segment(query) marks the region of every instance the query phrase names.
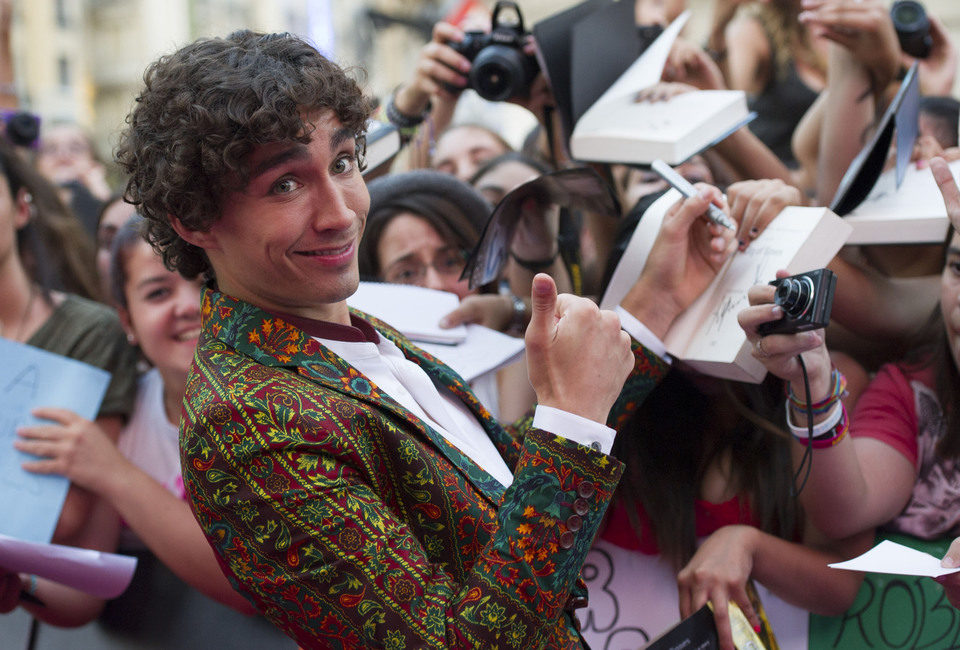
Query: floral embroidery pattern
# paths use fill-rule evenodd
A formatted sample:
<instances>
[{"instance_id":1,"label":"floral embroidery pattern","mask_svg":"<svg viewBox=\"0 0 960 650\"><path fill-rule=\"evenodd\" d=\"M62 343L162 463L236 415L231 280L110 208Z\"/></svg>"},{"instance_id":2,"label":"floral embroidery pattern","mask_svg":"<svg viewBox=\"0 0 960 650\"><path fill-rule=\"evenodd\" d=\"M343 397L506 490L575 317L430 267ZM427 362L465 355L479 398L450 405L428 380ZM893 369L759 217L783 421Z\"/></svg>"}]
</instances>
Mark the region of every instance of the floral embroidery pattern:
<instances>
[{"instance_id":1,"label":"floral embroidery pattern","mask_svg":"<svg viewBox=\"0 0 960 650\"><path fill-rule=\"evenodd\" d=\"M578 572L621 472L620 464L581 446L529 427L529 418L508 432L492 419L461 378L381 322L369 320L439 384L470 407L515 473L514 483L506 489L379 389L367 378L297 328L250 306L209 290L204 295L203 334L189 382L181 440L185 484L197 516L230 579L271 619L304 647L358 648L374 645L396 648L452 647L573 648L581 645L565 607L569 594L583 591ZM565 523L584 480L595 485L581 528L571 543ZM634 382L640 392L627 396L626 404L639 403L655 381L655 374Z\"/></svg>"}]
</instances>

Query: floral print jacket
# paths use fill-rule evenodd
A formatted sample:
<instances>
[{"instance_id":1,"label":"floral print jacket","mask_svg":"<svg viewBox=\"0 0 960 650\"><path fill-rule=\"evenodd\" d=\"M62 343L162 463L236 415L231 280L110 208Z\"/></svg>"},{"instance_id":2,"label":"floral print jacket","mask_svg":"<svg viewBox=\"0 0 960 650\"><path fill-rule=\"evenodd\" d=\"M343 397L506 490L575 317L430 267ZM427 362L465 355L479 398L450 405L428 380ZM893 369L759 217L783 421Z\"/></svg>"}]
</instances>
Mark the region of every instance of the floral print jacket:
<instances>
[{"instance_id":1,"label":"floral print jacket","mask_svg":"<svg viewBox=\"0 0 960 650\"><path fill-rule=\"evenodd\" d=\"M622 471L622 464L611 457L531 427L529 416L508 432L493 419L458 375L384 324L366 317L444 390L451 391L472 410L516 476L507 489L347 363L295 326L248 304L208 289L203 301L203 331L187 386L181 430L182 472L194 511L231 582L266 616L305 648L412 648L439 647L493 648L580 647L573 610L587 603L579 571ZM613 413L625 418L666 371L663 362L638 344L635 351L638 363Z\"/></svg>"}]
</instances>

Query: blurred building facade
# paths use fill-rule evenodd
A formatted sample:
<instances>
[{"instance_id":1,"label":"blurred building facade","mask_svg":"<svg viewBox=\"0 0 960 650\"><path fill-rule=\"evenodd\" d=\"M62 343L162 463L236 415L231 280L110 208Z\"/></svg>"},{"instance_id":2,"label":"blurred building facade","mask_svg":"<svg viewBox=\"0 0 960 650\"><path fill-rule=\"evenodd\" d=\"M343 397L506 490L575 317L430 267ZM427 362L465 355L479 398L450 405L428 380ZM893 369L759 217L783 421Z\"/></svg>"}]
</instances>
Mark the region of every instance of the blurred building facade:
<instances>
[{"instance_id":1,"label":"blurred building facade","mask_svg":"<svg viewBox=\"0 0 960 650\"><path fill-rule=\"evenodd\" d=\"M344 65L360 67L362 79L372 94L383 98L413 70L421 45L428 39L432 24L456 8L461 0L14 0L13 46L16 82L22 105L48 121L79 122L92 133L102 155L107 159L140 86L145 66L160 55L201 36L224 35L241 27L262 31L290 31L307 37ZM528 25L572 4L578 0L518 0ZM947 24L956 41L960 44L960 3L955 0L925 0L924 4ZM688 30L695 40L702 40L710 20L714 0L687 0L695 16ZM494 0L473 0L492 7Z\"/></svg>"}]
</instances>

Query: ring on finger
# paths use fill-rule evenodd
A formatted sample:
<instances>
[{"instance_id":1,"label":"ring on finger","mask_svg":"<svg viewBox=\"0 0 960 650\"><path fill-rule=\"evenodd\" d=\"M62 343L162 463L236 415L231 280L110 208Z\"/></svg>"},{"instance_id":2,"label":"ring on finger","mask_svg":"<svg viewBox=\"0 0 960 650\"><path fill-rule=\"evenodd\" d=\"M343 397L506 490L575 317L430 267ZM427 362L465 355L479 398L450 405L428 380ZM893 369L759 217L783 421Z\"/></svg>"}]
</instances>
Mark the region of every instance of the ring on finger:
<instances>
[{"instance_id":1,"label":"ring on finger","mask_svg":"<svg viewBox=\"0 0 960 650\"><path fill-rule=\"evenodd\" d=\"M767 358L771 355L764 349L763 345L764 337L760 337L755 344L756 356L759 358Z\"/></svg>"}]
</instances>

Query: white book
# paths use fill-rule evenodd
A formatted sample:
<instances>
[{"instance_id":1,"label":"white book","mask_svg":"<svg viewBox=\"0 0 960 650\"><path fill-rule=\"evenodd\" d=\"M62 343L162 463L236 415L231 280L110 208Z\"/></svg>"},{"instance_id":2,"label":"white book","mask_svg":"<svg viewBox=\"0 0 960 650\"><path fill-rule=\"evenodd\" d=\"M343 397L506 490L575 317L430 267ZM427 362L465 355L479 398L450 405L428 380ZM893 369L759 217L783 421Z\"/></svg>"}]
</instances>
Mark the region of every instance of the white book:
<instances>
[{"instance_id":1,"label":"white book","mask_svg":"<svg viewBox=\"0 0 960 650\"><path fill-rule=\"evenodd\" d=\"M677 18L640 56L576 123L570 141L571 154L575 159L608 162L648 164L659 157L674 166L723 138L750 119L745 92L735 90L692 91L661 102L636 102L637 93L659 82L670 50L690 14L687 10Z\"/></svg>"},{"instance_id":2,"label":"white book","mask_svg":"<svg viewBox=\"0 0 960 650\"><path fill-rule=\"evenodd\" d=\"M421 348L441 360L467 381L471 382L483 375L497 370L519 360L525 348L523 339L513 337L479 325L462 325L448 329L441 329L438 325L439 319L459 306L459 299L455 294L416 286L361 281L357 291L347 300L348 305L384 321L418 344Z\"/></svg>"},{"instance_id":3,"label":"white book","mask_svg":"<svg viewBox=\"0 0 960 650\"><path fill-rule=\"evenodd\" d=\"M440 359L468 382L472 382L481 376L500 369L519 360L525 349L524 339L513 337L480 325L472 324L467 325L467 340L455 345L443 345L423 343L420 347Z\"/></svg>"},{"instance_id":4,"label":"white book","mask_svg":"<svg viewBox=\"0 0 960 650\"><path fill-rule=\"evenodd\" d=\"M367 166L364 173L372 171L393 158L401 150L401 143L399 131L393 125L376 120L369 120L367 124L366 139L366 148L365 159Z\"/></svg>"},{"instance_id":5,"label":"white book","mask_svg":"<svg viewBox=\"0 0 960 650\"><path fill-rule=\"evenodd\" d=\"M757 383L763 380L767 370L751 353L751 346L737 320L738 313L748 305L747 292L750 287L775 279L776 270L785 269L794 274L825 267L844 244L851 231L851 226L827 208L808 208L791 206L784 209L743 252L734 252L705 292L676 319L663 340L668 353L704 374L733 380ZM613 275L601 302L601 308L611 308L619 304L641 274L667 210L682 197L676 190L670 190L644 213Z\"/></svg>"},{"instance_id":6,"label":"white book","mask_svg":"<svg viewBox=\"0 0 960 650\"><path fill-rule=\"evenodd\" d=\"M347 299L348 305L384 321L413 341L456 345L467 338L467 329L462 325L447 329L440 328L438 324L441 318L459 306L459 298L453 293L411 285L371 282L360 282L357 291Z\"/></svg>"},{"instance_id":7,"label":"white book","mask_svg":"<svg viewBox=\"0 0 960 650\"><path fill-rule=\"evenodd\" d=\"M858 244L941 243L945 240L949 224L946 208L937 184L929 168L917 169L916 165L912 164L906 169L901 187L896 188L896 169L891 169L882 174L865 200L843 219L854 228L847 244ZM960 178L960 160L949 164L955 179Z\"/></svg>"}]
</instances>

